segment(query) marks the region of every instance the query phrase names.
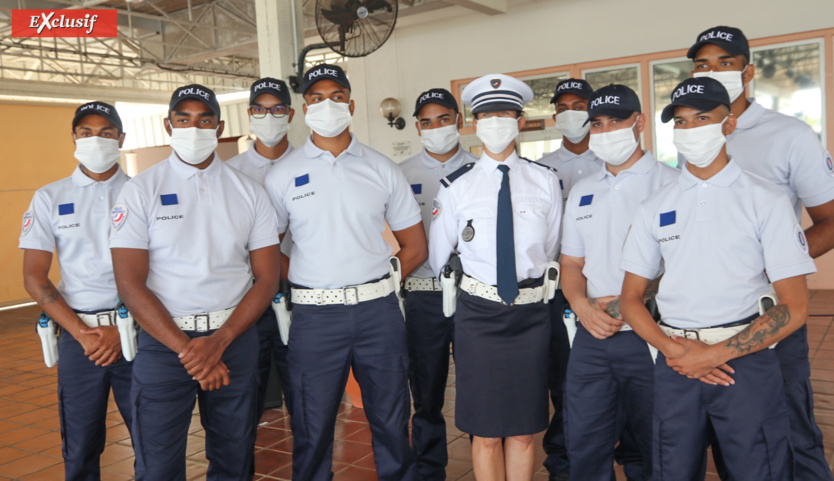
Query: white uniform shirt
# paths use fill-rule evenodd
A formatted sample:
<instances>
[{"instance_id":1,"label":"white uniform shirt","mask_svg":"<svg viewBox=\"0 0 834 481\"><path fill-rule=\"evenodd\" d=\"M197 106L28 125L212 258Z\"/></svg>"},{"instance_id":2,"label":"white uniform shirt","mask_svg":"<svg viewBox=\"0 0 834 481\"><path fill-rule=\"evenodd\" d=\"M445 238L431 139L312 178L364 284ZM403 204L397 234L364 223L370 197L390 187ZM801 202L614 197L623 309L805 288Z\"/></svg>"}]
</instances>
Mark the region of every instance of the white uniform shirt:
<instances>
[{"instance_id":1,"label":"white uniform shirt","mask_svg":"<svg viewBox=\"0 0 834 481\"><path fill-rule=\"evenodd\" d=\"M547 263L555 258L559 241L562 212L561 190L558 176L549 168L520 158L514 153L502 163L485 154L467 171L462 170L446 179L433 206L433 223L430 235L429 258L434 275L438 276L452 253L457 249L465 273L485 284L496 285L496 238L498 197L503 176L498 166L503 164L509 166L510 188L513 210L513 228L515 252L516 276L518 281L541 277L544 273ZM468 242L463 239L462 232L470 222L476 233Z\"/></svg>"},{"instance_id":2,"label":"white uniform shirt","mask_svg":"<svg viewBox=\"0 0 834 481\"><path fill-rule=\"evenodd\" d=\"M253 180L236 170L225 165L216 154L212 163L204 170L185 164L173 152L168 159L139 174L125 185L111 214L113 226L109 247L149 250L149 272L147 286L159 299L173 317L217 311L236 306L253 284L248 252L279 243L275 215L264 189Z\"/></svg>"},{"instance_id":3,"label":"white uniform shirt","mask_svg":"<svg viewBox=\"0 0 834 481\"><path fill-rule=\"evenodd\" d=\"M109 248L110 223L108 214L128 178L119 167L111 179L98 183L83 173L79 164L71 176L38 189L24 217L19 244L20 249L33 249L51 252L56 250L62 279L57 288L71 308L83 311L92 311L115 308L118 298Z\"/></svg>"},{"instance_id":4,"label":"white uniform shirt","mask_svg":"<svg viewBox=\"0 0 834 481\"><path fill-rule=\"evenodd\" d=\"M665 263L665 272L660 283L657 302L666 323L679 328L703 328L742 320L756 313L758 297L769 291L768 278L774 282L791 277L813 273L817 270L808 254L807 240L795 217L787 196L775 185L742 169L736 162L732 162L709 180L700 180L684 169L677 182L670 183L644 202L626 240L621 266L624 270L648 279L654 279L660 271L661 262Z\"/></svg>"},{"instance_id":5,"label":"white uniform shirt","mask_svg":"<svg viewBox=\"0 0 834 481\"><path fill-rule=\"evenodd\" d=\"M425 148L418 154L402 162L400 166L421 209L423 225L428 239L431 224L432 212L432 203L441 186L440 180L454 172L467 163L477 161L478 157L470 153L459 146L456 154L445 162L439 162L428 154ZM412 276L418 278L430 278L434 276L428 259L413 272Z\"/></svg>"},{"instance_id":6,"label":"white uniform shirt","mask_svg":"<svg viewBox=\"0 0 834 481\"><path fill-rule=\"evenodd\" d=\"M544 155L538 162L556 170L559 178L562 189L562 195L563 201L567 199L570 191L579 180L596 172L604 165L604 161L598 158L590 149L583 153L578 155L562 147L555 151Z\"/></svg>"},{"instance_id":7,"label":"white uniform shirt","mask_svg":"<svg viewBox=\"0 0 834 481\"><path fill-rule=\"evenodd\" d=\"M389 274L389 264L392 248L383 238L386 220L394 232L414 226L421 221L420 211L404 176L395 163L380 153L362 144L353 136L348 148L336 158L329 152L319 149L310 137L304 146L273 167L267 177L265 185L277 213L279 233L291 228L294 237L288 277L292 283L311 288L335 288L363 284Z\"/></svg>"},{"instance_id":8,"label":"white uniform shirt","mask_svg":"<svg viewBox=\"0 0 834 481\"><path fill-rule=\"evenodd\" d=\"M614 176L604 167L574 185L565 206L561 247L562 254L585 259L583 274L587 280L587 296L592 297L620 295L625 273L620 267L623 245L632 221L643 201L662 187L680 176L680 171L657 161L649 151L644 151L644 155L630 168Z\"/></svg>"},{"instance_id":9,"label":"white uniform shirt","mask_svg":"<svg viewBox=\"0 0 834 481\"><path fill-rule=\"evenodd\" d=\"M263 186L266 177L272 166L286 158L294 149L292 145L288 143L287 150L278 158L274 160L266 158L256 151L255 141L248 150L226 161L226 165L229 165L243 173ZM290 255L292 244L291 232L287 231L284 236L281 242L281 252L288 256Z\"/></svg>"}]
</instances>

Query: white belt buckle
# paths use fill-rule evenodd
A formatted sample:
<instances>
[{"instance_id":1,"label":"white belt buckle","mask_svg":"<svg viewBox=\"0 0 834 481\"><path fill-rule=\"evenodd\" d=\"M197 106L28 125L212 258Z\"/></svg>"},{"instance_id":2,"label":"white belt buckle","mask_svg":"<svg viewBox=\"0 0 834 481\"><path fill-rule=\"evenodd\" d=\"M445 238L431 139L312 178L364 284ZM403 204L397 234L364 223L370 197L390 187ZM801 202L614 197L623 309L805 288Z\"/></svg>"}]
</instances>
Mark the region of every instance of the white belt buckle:
<instances>
[{"instance_id":1,"label":"white belt buckle","mask_svg":"<svg viewBox=\"0 0 834 481\"><path fill-rule=\"evenodd\" d=\"M96 316L96 322L99 327L104 326L110 326L111 324L111 318L110 316L111 312L103 312L101 313L97 313ZM106 324L102 324L102 320L106 320Z\"/></svg>"},{"instance_id":2,"label":"white belt buckle","mask_svg":"<svg viewBox=\"0 0 834 481\"><path fill-rule=\"evenodd\" d=\"M314 292L315 300L316 305L320 306L323 305L323 291L320 289L316 289L312 291Z\"/></svg>"},{"instance_id":3,"label":"white belt buckle","mask_svg":"<svg viewBox=\"0 0 834 481\"><path fill-rule=\"evenodd\" d=\"M210 325L209 313L199 314L194 315L195 329L193 329L197 332L208 332L210 329ZM204 319L204 326L201 326L201 319Z\"/></svg>"},{"instance_id":4,"label":"white belt buckle","mask_svg":"<svg viewBox=\"0 0 834 481\"><path fill-rule=\"evenodd\" d=\"M469 284L467 291L470 295L475 296L476 294L477 285L476 282L470 281Z\"/></svg>"},{"instance_id":5,"label":"white belt buckle","mask_svg":"<svg viewBox=\"0 0 834 481\"><path fill-rule=\"evenodd\" d=\"M358 286L351 286L349 287L345 287L343 291L344 293L344 305L356 305L359 301L359 297ZM351 300L348 295L349 291L353 293L353 297Z\"/></svg>"}]
</instances>

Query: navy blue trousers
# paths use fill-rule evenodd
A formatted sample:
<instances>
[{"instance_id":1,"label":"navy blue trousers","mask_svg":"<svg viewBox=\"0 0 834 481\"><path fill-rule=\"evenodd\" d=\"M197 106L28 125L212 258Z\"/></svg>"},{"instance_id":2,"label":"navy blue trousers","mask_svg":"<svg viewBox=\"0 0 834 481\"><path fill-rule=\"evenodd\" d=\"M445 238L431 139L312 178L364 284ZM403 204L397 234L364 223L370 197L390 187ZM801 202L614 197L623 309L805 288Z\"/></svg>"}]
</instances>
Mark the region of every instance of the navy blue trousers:
<instances>
[{"instance_id":1,"label":"navy blue trousers","mask_svg":"<svg viewBox=\"0 0 834 481\"><path fill-rule=\"evenodd\" d=\"M652 401L654 381L653 364L647 343L632 331L623 331L603 340L595 339L581 324L577 330L567 371L565 401L567 449L570 462L570 481L612 481L616 479L613 466L615 446L620 439L625 425L633 435L641 457L640 481L649 481L651 474Z\"/></svg>"},{"instance_id":2,"label":"navy blue trousers","mask_svg":"<svg viewBox=\"0 0 834 481\"><path fill-rule=\"evenodd\" d=\"M112 387L115 401L128 429L131 429L130 389L133 364L122 359L107 367L97 366L85 356L81 344L70 335L68 331L63 330L59 342L58 385L59 409L65 476L66 481L100 481L100 457L104 450L106 441L106 418L109 394Z\"/></svg>"},{"instance_id":3,"label":"navy blue trousers","mask_svg":"<svg viewBox=\"0 0 834 481\"><path fill-rule=\"evenodd\" d=\"M550 398L553 406L554 412L543 438L543 447L547 456L543 464L550 474L569 473L569 461L565 444L563 398L563 390L570 351L570 347L565 326L563 320L564 308L570 307L561 290L557 290L556 294L549 304L552 325L548 377Z\"/></svg>"},{"instance_id":4,"label":"navy blue trousers","mask_svg":"<svg viewBox=\"0 0 834 481\"><path fill-rule=\"evenodd\" d=\"M408 422L410 415L410 398L408 390L406 328L396 295L392 294L387 297L351 305L294 305L288 357L293 398L291 422L294 439L293 454L293 479L301 481L324 481L332 479L332 463L335 422L351 366L361 389L365 413L371 430L377 474L380 481L413 481L416 477L416 465L408 437Z\"/></svg>"},{"instance_id":5,"label":"navy blue trousers","mask_svg":"<svg viewBox=\"0 0 834 481\"><path fill-rule=\"evenodd\" d=\"M442 481L446 479L445 467L448 463L446 428L445 418L442 412L449 369L449 352L454 340L454 320L444 316L442 306L442 292L414 291L407 294L405 315L409 355L409 368L408 373L415 412L412 417L412 446L417 459L419 480Z\"/></svg>"},{"instance_id":6,"label":"navy blue trousers","mask_svg":"<svg viewBox=\"0 0 834 481\"><path fill-rule=\"evenodd\" d=\"M732 376L736 383L730 387L711 386L679 374L667 365L665 356L659 352L655 368L655 382L653 440L653 481L702 481L705 476L709 424L714 429L717 441L725 460L729 479L735 481L792 481L792 455L789 443L789 422L785 406L782 378L776 353L769 348L728 362L735 372Z\"/></svg>"},{"instance_id":7,"label":"navy blue trousers","mask_svg":"<svg viewBox=\"0 0 834 481\"><path fill-rule=\"evenodd\" d=\"M281 339L279 334L275 312L270 305L264 312L256 323L259 339L259 357L258 361L259 381L258 397L257 402L258 409L257 413L256 424L259 422L264 410L267 386L273 361L277 368L284 397L289 413L291 402L291 389L288 381L289 377L289 371L287 359L288 349Z\"/></svg>"},{"instance_id":8,"label":"navy blue trousers","mask_svg":"<svg viewBox=\"0 0 834 481\"><path fill-rule=\"evenodd\" d=\"M229 369L230 385L213 391L203 391L181 364L177 354L145 332L139 335L138 353L134 363L132 392L134 447L136 458L136 481L184 481L186 477L186 443L194 405L198 400L202 426L205 430L206 456L210 463L206 479L212 481L251 480L256 428L258 373L257 369L258 347L258 335L254 325L228 346L221 358ZM203 333L184 331L192 338L210 335L213 331Z\"/></svg>"}]
</instances>

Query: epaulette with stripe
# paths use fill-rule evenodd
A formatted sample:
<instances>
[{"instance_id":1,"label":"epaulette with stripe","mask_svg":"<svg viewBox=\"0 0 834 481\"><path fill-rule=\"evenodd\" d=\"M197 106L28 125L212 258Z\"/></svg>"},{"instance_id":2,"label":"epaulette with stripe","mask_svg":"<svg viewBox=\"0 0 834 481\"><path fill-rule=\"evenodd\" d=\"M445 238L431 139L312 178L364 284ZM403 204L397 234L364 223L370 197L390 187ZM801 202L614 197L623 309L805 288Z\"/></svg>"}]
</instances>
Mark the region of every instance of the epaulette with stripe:
<instances>
[{"instance_id":1,"label":"epaulette with stripe","mask_svg":"<svg viewBox=\"0 0 834 481\"><path fill-rule=\"evenodd\" d=\"M557 169L551 167L533 160L523 157L519 157L519 158L537 166L548 169L554 173L558 173Z\"/></svg>"},{"instance_id":2,"label":"epaulette with stripe","mask_svg":"<svg viewBox=\"0 0 834 481\"><path fill-rule=\"evenodd\" d=\"M449 187L453 182L463 175L471 170L475 165L474 161L469 163L465 164L457 170L440 180L441 184L445 187Z\"/></svg>"}]
</instances>

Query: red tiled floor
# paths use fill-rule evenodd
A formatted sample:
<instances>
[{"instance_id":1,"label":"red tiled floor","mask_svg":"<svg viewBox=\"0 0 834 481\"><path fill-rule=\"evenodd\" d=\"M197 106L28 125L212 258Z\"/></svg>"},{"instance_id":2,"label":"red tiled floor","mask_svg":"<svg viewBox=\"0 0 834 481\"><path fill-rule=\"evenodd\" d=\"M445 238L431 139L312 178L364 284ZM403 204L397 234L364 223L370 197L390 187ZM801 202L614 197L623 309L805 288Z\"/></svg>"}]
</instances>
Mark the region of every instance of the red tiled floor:
<instances>
[{"instance_id":1,"label":"red tiled floor","mask_svg":"<svg viewBox=\"0 0 834 481\"><path fill-rule=\"evenodd\" d=\"M44 368L36 335L32 334L31 324L38 312L32 307L0 313L0 378L0 478L31 481L63 479L56 392L56 370ZM815 412L826 441L826 452L830 462L834 464L834 291L812 291L811 316L808 321L815 400ZM376 480L370 433L364 412L344 402L339 410L334 447L334 471L336 481ZM265 411L259 430L256 451L256 480L290 480L292 475L291 462L292 441L289 418L284 408ZM102 480L107 481L128 481L133 479L134 460L129 435L120 415L111 398L107 416L107 446L102 457ZM471 463L471 448L468 437L454 426L455 370L452 364L446 395L447 438L449 445L449 463L446 474L450 481L474 480ZM199 414L196 409L189 432L186 463L188 480L203 480L208 466L204 450L205 434L199 422ZM534 477L534 481L547 481L547 474L540 466ZM538 434L536 458L538 466L544 456ZM716 481L718 477L708 472L707 481ZM619 468L617 480L625 480Z\"/></svg>"}]
</instances>

